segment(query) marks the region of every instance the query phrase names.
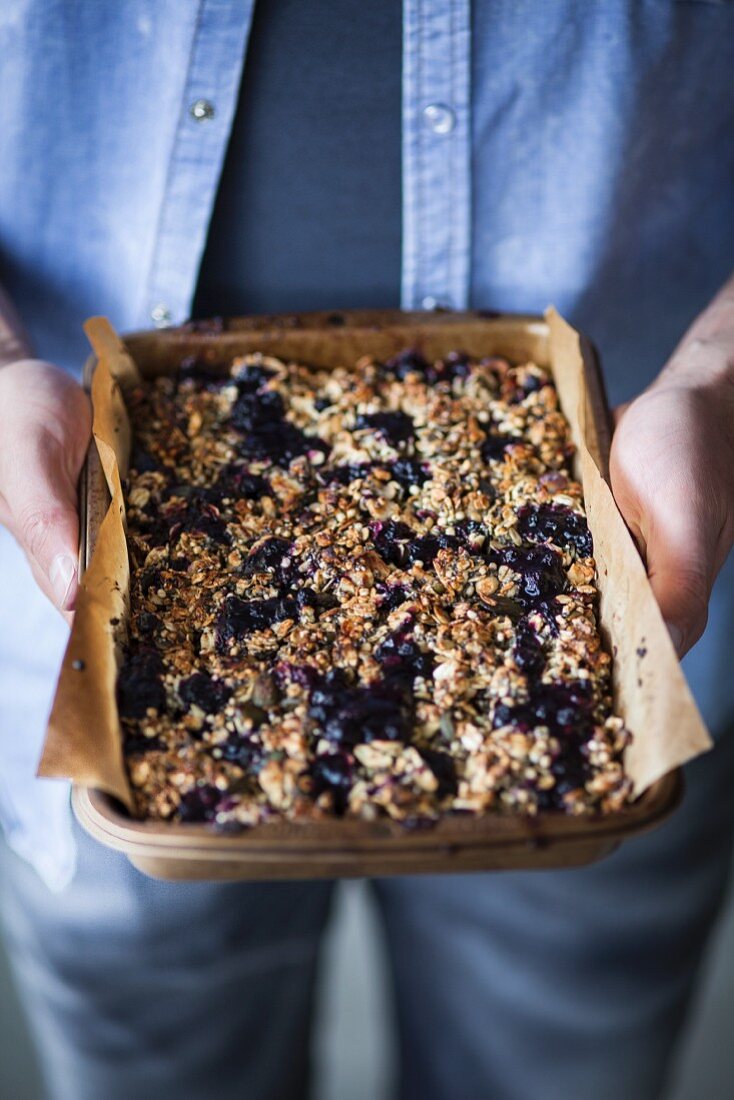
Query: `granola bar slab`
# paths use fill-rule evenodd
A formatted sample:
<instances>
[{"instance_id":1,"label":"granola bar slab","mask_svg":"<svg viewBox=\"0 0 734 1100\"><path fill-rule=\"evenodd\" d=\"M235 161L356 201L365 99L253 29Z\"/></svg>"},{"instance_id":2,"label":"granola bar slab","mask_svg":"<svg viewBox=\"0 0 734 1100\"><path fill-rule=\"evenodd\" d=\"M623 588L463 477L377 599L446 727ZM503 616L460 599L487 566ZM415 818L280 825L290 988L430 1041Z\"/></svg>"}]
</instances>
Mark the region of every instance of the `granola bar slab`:
<instances>
[{"instance_id":1,"label":"granola bar slab","mask_svg":"<svg viewBox=\"0 0 734 1100\"><path fill-rule=\"evenodd\" d=\"M610 662L597 628L595 569L580 487L569 472L572 446L551 377L539 366L453 354L431 363L411 348L384 364L370 359L328 371L255 354L235 359L224 376L189 360L176 375L148 382L127 397L135 436L127 492L129 544L132 567L130 632L117 692L130 777L140 815L238 828L280 818L312 820L337 815L419 824L449 813L611 812L626 803L630 788L620 757L630 736L610 705Z\"/></svg>"}]
</instances>

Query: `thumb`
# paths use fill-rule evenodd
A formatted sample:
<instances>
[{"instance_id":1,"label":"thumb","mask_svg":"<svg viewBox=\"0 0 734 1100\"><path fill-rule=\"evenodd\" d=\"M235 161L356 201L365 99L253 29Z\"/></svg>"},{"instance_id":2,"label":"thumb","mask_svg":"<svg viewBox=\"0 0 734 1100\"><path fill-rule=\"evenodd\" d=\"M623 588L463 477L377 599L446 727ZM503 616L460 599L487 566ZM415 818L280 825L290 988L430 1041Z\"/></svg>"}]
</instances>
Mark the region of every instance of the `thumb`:
<instances>
[{"instance_id":1,"label":"thumb","mask_svg":"<svg viewBox=\"0 0 734 1100\"><path fill-rule=\"evenodd\" d=\"M42 441L17 448L12 464L3 477L3 495L8 525L28 557L35 579L46 594L63 613L73 609L78 587L78 555L79 525L76 487L53 441Z\"/></svg>"},{"instance_id":2,"label":"thumb","mask_svg":"<svg viewBox=\"0 0 734 1100\"><path fill-rule=\"evenodd\" d=\"M703 633L706 625L708 603L714 576L712 565L716 554L716 539L708 537L704 526L690 522L688 517L679 513L663 517L657 516L656 521L645 535L647 569L653 591L677 652L682 657Z\"/></svg>"}]
</instances>

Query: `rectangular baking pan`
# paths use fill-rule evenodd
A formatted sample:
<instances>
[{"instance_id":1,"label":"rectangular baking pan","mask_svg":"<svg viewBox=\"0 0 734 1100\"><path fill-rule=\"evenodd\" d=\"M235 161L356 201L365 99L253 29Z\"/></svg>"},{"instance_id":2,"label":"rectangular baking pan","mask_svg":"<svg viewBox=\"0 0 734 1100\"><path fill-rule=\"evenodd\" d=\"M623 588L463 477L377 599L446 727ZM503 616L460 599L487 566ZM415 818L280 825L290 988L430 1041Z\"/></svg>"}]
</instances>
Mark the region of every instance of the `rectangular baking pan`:
<instances>
[{"instance_id":1,"label":"rectangular baking pan","mask_svg":"<svg viewBox=\"0 0 734 1100\"><path fill-rule=\"evenodd\" d=\"M634 803L613 815L576 817L544 812L533 818L491 812L481 817L447 816L429 830L410 831L389 820L371 822L343 819L325 822L264 824L235 835L219 835L207 825L134 820L116 800L102 792L77 785L72 803L80 823L97 840L124 853L138 869L154 877L176 880L215 879L283 879L569 867L589 863L611 853L625 838L652 828L672 812L682 795L681 773L678 768L652 784ZM549 327L543 317L481 313L405 313L397 311L350 311L339 313L245 317L132 334L124 343L146 378L173 371L187 355L224 370L233 356L257 350L325 367L352 362L364 354L385 358L408 346L417 346L430 358L458 348L474 355L499 355L549 366ZM81 569L86 568L94 548L96 534L110 499L95 446L91 446L82 481ZM582 338L589 406L599 468L606 475L610 440L609 412L596 354L590 343ZM87 362L84 382L89 389L95 358Z\"/></svg>"}]
</instances>

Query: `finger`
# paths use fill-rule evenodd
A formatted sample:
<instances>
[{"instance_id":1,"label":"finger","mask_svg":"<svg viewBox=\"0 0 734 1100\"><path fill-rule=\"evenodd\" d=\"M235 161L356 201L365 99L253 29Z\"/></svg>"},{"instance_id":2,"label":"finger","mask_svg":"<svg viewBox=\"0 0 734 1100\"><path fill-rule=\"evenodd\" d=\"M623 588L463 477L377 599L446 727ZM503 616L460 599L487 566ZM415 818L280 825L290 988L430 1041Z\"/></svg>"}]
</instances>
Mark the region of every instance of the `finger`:
<instances>
[{"instance_id":1,"label":"finger","mask_svg":"<svg viewBox=\"0 0 734 1100\"><path fill-rule=\"evenodd\" d=\"M4 504L9 516L8 524L28 557L35 576L42 589L63 613L73 609L78 587L78 568L77 563L79 528L76 486L72 483L58 448L43 437L35 442L31 441L16 448L12 463L4 470L3 483Z\"/></svg>"},{"instance_id":2,"label":"finger","mask_svg":"<svg viewBox=\"0 0 734 1100\"><path fill-rule=\"evenodd\" d=\"M716 532L708 532L705 525L695 523L676 509L669 514L657 517L646 539L646 553L648 574L653 591L679 656L683 656L700 637L706 627L708 602L714 577L714 563L716 559Z\"/></svg>"}]
</instances>

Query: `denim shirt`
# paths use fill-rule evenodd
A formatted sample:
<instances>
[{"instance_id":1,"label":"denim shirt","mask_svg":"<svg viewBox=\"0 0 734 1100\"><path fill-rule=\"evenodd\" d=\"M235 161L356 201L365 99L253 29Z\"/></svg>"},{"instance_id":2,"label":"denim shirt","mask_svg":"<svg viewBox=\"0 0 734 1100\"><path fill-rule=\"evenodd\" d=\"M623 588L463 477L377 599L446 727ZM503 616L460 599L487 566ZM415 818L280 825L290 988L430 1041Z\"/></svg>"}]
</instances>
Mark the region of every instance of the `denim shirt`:
<instances>
[{"instance_id":1,"label":"denim shirt","mask_svg":"<svg viewBox=\"0 0 734 1100\"><path fill-rule=\"evenodd\" d=\"M613 399L629 398L655 376L690 321L732 271L734 247L734 0L424 0L404 0L402 140L403 205L402 302L406 308L467 307L538 311L552 301L600 346ZM90 313L106 313L121 330L178 323L189 311L234 111L253 7L248 0L4 0L0 9L0 278L15 299L41 354L76 372L87 353L80 323ZM5 531L0 532L0 817L11 844L57 889L70 879L74 864L66 784L33 778L65 637L64 625L35 589L21 555ZM734 579L729 565L716 586L708 633L685 663L700 704L715 733L731 718L734 680L728 673Z\"/></svg>"}]
</instances>

